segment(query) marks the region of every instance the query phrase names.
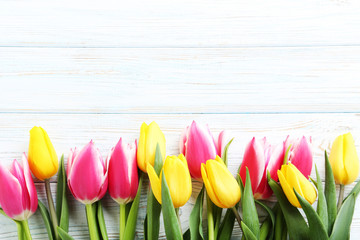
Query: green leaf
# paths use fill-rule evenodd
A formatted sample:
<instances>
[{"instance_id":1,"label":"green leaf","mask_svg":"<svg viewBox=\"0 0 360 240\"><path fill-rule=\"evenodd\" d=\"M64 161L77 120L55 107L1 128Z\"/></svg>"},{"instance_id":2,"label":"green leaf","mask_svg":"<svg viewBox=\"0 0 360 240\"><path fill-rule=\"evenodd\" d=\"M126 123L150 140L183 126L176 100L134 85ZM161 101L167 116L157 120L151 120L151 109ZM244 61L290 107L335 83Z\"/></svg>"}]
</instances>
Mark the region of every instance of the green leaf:
<instances>
[{"instance_id":1,"label":"green leaf","mask_svg":"<svg viewBox=\"0 0 360 240\"><path fill-rule=\"evenodd\" d=\"M183 235L183 240L191 240L190 229L187 229Z\"/></svg>"},{"instance_id":2,"label":"green leaf","mask_svg":"<svg viewBox=\"0 0 360 240\"><path fill-rule=\"evenodd\" d=\"M100 231L100 233L102 237L102 239L107 240L108 240L108 236L106 228L105 220L104 218L102 204L101 200L99 200L97 204L97 212L96 214Z\"/></svg>"},{"instance_id":3,"label":"green leaf","mask_svg":"<svg viewBox=\"0 0 360 240\"><path fill-rule=\"evenodd\" d=\"M355 195L355 199L356 199L360 191L360 181L358 182L357 183L348 195L344 200L344 201L350 196L354 193Z\"/></svg>"},{"instance_id":4,"label":"green leaf","mask_svg":"<svg viewBox=\"0 0 360 240\"><path fill-rule=\"evenodd\" d=\"M242 221L241 222L241 227L246 240L258 240L258 239L253 233L247 225Z\"/></svg>"},{"instance_id":5,"label":"green leaf","mask_svg":"<svg viewBox=\"0 0 360 240\"><path fill-rule=\"evenodd\" d=\"M58 175L57 191L56 196L56 213L60 227L63 231L68 232L69 225L69 221L68 204L66 197L67 185L67 181L65 168L64 163L64 155L62 155L59 168Z\"/></svg>"},{"instance_id":6,"label":"green leaf","mask_svg":"<svg viewBox=\"0 0 360 240\"><path fill-rule=\"evenodd\" d=\"M228 153L228 149L230 145L234 139L233 137L227 144L224 149L224 152L222 156L221 156L226 166L228 166L228 158L227 160L228 156L227 157Z\"/></svg>"},{"instance_id":7,"label":"green leaf","mask_svg":"<svg viewBox=\"0 0 360 240\"><path fill-rule=\"evenodd\" d=\"M211 201L213 212L213 217L215 221L214 222L214 232L215 238L218 234L222 213L222 211L223 209L217 206L213 203Z\"/></svg>"},{"instance_id":8,"label":"green leaf","mask_svg":"<svg viewBox=\"0 0 360 240\"><path fill-rule=\"evenodd\" d=\"M283 165L286 165L288 160L288 155L291 148L291 145L289 145L286 151L284 156Z\"/></svg>"},{"instance_id":9,"label":"green leaf","mask_svg":"<svg viewBox=\"0 0 360 240\"><path fill-rule=\"evenodd\" d=\"M259 239L261 240L265 240L269 237L269 239L273 239L269 235L269 232L272 231L272 225L273 227L270 217L267 217L263 223L262 224L260 228L260 235Z\"/></svg>"},{"instance_id":10,"label":"green leaf","mask_svg":"<svg viewBox=\"0 0 360 240\"><path fill-rule=\"evenodd\" d=\"M316 184L318 191L318 198L317 209L317 213L327 232L328 232L328 216L326 199L323 188L321 179L316 165L315 164L316 175L316 179L317 179Z\"/></svg>"},{"instance_id":11,"label":"green leaf","mask_svg":"<svg viewBox=\"0 0 360 240\"><path fill-rule=\"evenodd\" d=\"M227 209L226 213L222 222L219 229L217 239L220 240L230 240L232 235L233 230L235 221L235 215L232 209L230 208L228 209ZM235 207L236 209L238 208L236 207Z\"/></svg>"},{"instance_id":12,"label":"green leaf","mask_svg":"<svg viewBox=\"0 0 360 240\"><path fill-rule=\"evenodd\" d=\"M282 240L283 236L284 228L286 232L286 222L283 213L281 209L281 207L279 207L278 209L277 207L276 214L275 226L274 233L274 239L277 240ZM277 206L279 206L278 204Z\"/></svg>"},{"instance_id":13,"label":"green leaf","mask_svg":"<svg viewBox=\"0 0 360 240\"><path fill-rule=\"evenodd\" d=\"M351 238L350 237L350 228L353 216L354 210L355 205L356 195L357 194L353 193L345 200L340 209L334 224L332 232L330 238L330 240L347 239Z\"/></svg>"},{"instance_id":14,"label":"green leaf","mask_svg":"<svg viewBox=\"0 0 360 240\"><path fill-rule=\"evenodd\" d=\"M162 171L161 190L162 206L163 216L165 231L167 239L174 239L181 240L182 238L182 233L176 213L172 201L169 189L166 180L164 171Z\"/></svg>"},{"instance_id":15,"label":"green leaf","mask_svg":"<svg viewBox=\"0 0 360 240\"><path fill-rule=\"evenodd\" d=\"M332 231L333 225L335 221L337 214L337 210L336 187L332 169L330 162L329 162L327 153L325 150L325 196L327 205L328 221L328 234L329 236Z\"/></svg>"},{"instance_id":16,"label":"green leaf","mask_svg":"<svg viewBox=\"0 0 360 240\"><path fill-rule=\"evenodd\" d=\"M191 212L189 220L189 228L191 240L202 240L205 238L203 237L202 222L203 203L204 197L204 186L203 186L198 196L197 197L196 202Z\"/></svg>"},{"instance_id":17,"label":"green leaf","mask_svg":"<svg viewBox=\"0 0 360 240\"><path fill-rule=\"evenodd\" d=\"M243 221L245 225L249 228L256 238L259 238L260 234L260 232L259 221L255 204L252 191L251 184L250 174L249 173L248 168L246 168L246 180L245 184L244 193L242 197L243 201L242 200Z\"/></svg>"},{"instance_id":18,"label":"green leaf","mask_svg":"<svg viewBox=\"0 0 360 240\"><path fill-rule=\"evenodd\" d=\"M138 190L135 198L131 206L131 208L128 216L124 234L124 239L131 240L135 238L135 234L137 219L138 214L139 206L140 201L142 184L143 178L141 177L139 181Z\"/></svg>"},{"instance_id":19,"label":"green leaf","mask_svg":"<svg viewBox=\"0 0 360 240\"><path fill-rule=\"evenodd\" d=\"M159 236L160 221L161 205L156 199L150 187L150 190L148 194L147 204L146 229L146 236L148 240L157 240ZM154 163L154 168L155 172L159 175L161 171L163 163L163 161L160 149L159 144L157 144Z\"/></svg>"},{"instance_id":20,"label":"green leaf","mask_svg":"<svg viewBox=\"0 0 360 240\"><path fill-rule=\"evenodd\" d=\"M327 240L328 238L327 231L319 216L308 201L300 195L299 195L295 189L294 188L294 192L300 204L306 215L308 221L309 229L310 232L309 239L316 240L320 239L321 240Z\"/></svg>"},{"instance_id":21,"label":"green leaf","mask_svg":"<svg viewBox=\"0 0 360 240\"><path fill-rule=\"evenodd\" d=\"M266 234L270 236L269 238L272 239L274 234L275 222L275 215L271 209L268 206L261 202L257 200L255 200L255 203L259 205L268 213L268 217L270 221L270 226L269 231L270 233ZM261 232L261 227L260 229L260 234ZM264 227L267 228L267 226ZM261 237L260 238L261 240Z\"/></svg>"},{"instance_id":22,"label":"green leaf","mask_svg":"<svg viewBox=\"0 0 360 240\"><path fill-rule=\"evenodd\" d=\"M45 227L47 231L49 240L53 240L54 238L54 233L51 225L51 221L49 213L47 209L43 203L39 200L38 201L38 206L42 217L45 225Z\"/></svg>"},{"instance_id":23,"label":"green leaf","mask_svg":"<svg viewBox=\"0 0 360 240\"><path fill-rule=\"evenodd\" d=\"M284 193L282 189L274 180L270 178L268 182L271 188L275 194L282 210L290 237L290 239L294 240L309 239L309 229L304 219L297 208L291 205Z\"/></svg>"},{"instance_id":24,"label":"green leaf","mask_svg":"<svg viewBox=\"0 0 360 240\"><path fill-rule=\"evenodd\" d=\"M57 228L58 232L59 235L62 240L74 240L68 233L58 226Z\"/></svg>"}]
</instances>

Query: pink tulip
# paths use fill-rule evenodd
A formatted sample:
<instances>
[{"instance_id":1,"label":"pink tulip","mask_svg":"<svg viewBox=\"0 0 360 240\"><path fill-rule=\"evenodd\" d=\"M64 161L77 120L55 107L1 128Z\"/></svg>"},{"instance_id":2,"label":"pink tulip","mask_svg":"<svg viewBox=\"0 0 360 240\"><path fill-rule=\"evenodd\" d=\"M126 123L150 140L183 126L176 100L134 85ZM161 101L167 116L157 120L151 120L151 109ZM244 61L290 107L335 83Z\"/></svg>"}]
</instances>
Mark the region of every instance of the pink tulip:
<instances>
[{"instance_id":1,"label":"pink tulip","mask_svg":"<svg viewBox=\"0 0 360 240\"><path fill-rule=\"evenodd\" d=\"M70 153L68 161L67 174L68 178L67 182L70 190L75 198L79 201L85 204L91 204L99 200L103 197L107 190L108 182L108 172L106 162L104 162L102 157L98 149L94 145L92 139L80 152L76 149Z\"/></svg>"},{"instance_id":2,"label":"pink tulip","mask_svg":"<svg viewBox=\"0 0 360 240\"><path fill-rule=\"evenodd\" d=\"M288 162L290 162L307 178L309 178L312 169L313 161L311 146L311 141L312 143L311 137L308 139L304 136L299 139L291 139L290 140L289 135L285 141L286 149L291 145L288 156Z\"/></svg>"},{"instance_id":3,"label":"pink tulip","mask_svg":"<svg viewBox=\"0 0 360 240\"><path fill-rule=\"evenodd\" d=\"M138 182L137 159L137 144L135 139L135 145L124 144L121 137L116 146L112 148L108 158L109 164L109 191L110 195L114 200L120 204L126 204L134 199L136 195L138 188Z\"/></svg>"},{"instance_id":4,"label":"pink tulip","mask_svg":"<svg viewBox=\"0 0 360 240\"><path fill-rule=\"evenodd\" d=\"M267 179L267 171L269 171L272 178L276 181L278 181L277 170L280 169L284 159L285 151L285 144L280 144L276 146L271 146L264 137L261 141L257 141L254 137L248 144L245 150L243 161L240 169L239 174L244 184L246 179L246 166L249 170L253 194L255 199L264 199L268 198L272 195L272 191L268 184Z\"/></svg>"},{"instance_id":5,"label":"pink tulip","mask_svg":"<svg viewBox=\"0 0 360 240\"><path fill-rule=\"evenodd\" d=\"M180 152L184 155L187 160L190 173L193 179L202 179L201 172L201 163L205 163L208 159L215 159L216 155L222 156L221 155L224 146L223 142L224 138L224 134L222 133L219 134L218 140L216 143L207 125L201 125L193 121L191 125L186 127L183 132L181 137L180 144Z\"/></svg>"},{"instance_id":6,"label":"pink tulip","mask_svg":"<svg viewBox=\"0 0 360 240\"><path fill-rule=\"evenodd\" d=\"M22 157L22 167L15 159L9 169L0 164L0 204L6 214L11 218L20 221L26 220L36 211L38 203L37 193L31 175L27 159L25 153L24 153Z\"/></svg>"}]
</instances>

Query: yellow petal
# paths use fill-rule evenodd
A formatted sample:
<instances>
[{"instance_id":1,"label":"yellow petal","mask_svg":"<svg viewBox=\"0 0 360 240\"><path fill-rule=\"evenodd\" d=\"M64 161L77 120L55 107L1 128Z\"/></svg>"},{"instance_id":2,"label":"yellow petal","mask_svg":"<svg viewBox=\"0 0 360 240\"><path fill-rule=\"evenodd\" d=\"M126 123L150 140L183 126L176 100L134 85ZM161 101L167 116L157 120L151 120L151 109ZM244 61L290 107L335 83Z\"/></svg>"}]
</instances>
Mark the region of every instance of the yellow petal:
<instances>
[{"instance_id":1,"label":"yellow petal","mask_svg":"<svg viewBox=\"0 0 360 240\"><path fill-rule=\"evenodd\" d=\"M169 187L170 193L174 207L177 208L183 206L189 199L191 195L192 188L191 177L188 169L186 164L176 156L172 156L166 158L163 170L165 174L167 183Z\"/></svg>"},{"instance_id":2,"label":"yellow petal","mask_svg":"<svg viewBox=\"0 0 360 240\"><path fill-rule=\"evenodd\" d=\"M293 164L289 163L289 166L296 175L300 184L302 193L301 196L305 198L310 204L314 203L317 197L317 193L315 188L307 178L296 168Z\"/></svg>"},{"instance_id":3,"label":"yellow petal","mask_svg":"<svg viewBox=\"0 0 360 240\"><path fill-rule=\"evenodd\" d=\"M346 180L347 178L346 173L344 168L343 155L344 150L343 147L343 135L341 135L337 137L333 143L330 153L329 159L333 172L334 177L337 184L343 184Z\"/></svg>"},{"instance_id":4,"label":"yellow petal","mask_svg":"<svg viewBox=\"0 0 360 240\"><path fill-rule=\"evenodd\" d=\"M295 166L290 163L287 168L286 179L289 185L293 188L302 196L304 196L304 194L301 187L300 183L299 178L300 177L299 172L295 171L297 170ZM301 173L300 174L303 176Z\"/></svg>"},{"instance_id":5,"label":"yellow petal","mask_svg":"<svg viewBox=\"0 0 360 240\"><path fill-rule=\"evenodd\" d=\"M156 122L152 122L148 127L146 135L147 135L146 140L146 149L145 147L146 161L149 162L151 165L155 165L154 164L156 149L157 144L159 144L160 149L163 160L164 161L165 160L166 148L165 136L164 135L160 129Z\"/></svg>"},{"instance_id":6,"label":"yellow petal","mask_svg":"<svg viewBox=\"0 0 360 240\"><path fill-rule=\"evenodd\" d=\"M158 176L155 171L155 170L151 164L147 163L147 171L151 185L151 188L155 197L160 204L161 204L161 182ZM160 174L161 176L161 173Z\"/></svg>"},{"instance_id":7,"label":"yellow petal","mask_svg":"<svg viewBox=\"0 0 360 240\"><path fill-rule=\"evenodd\" d=\"M208 160L206 163L207 173L209 181L212 186L217 198L221 204L227 208L233 207L240 199L241 194L240 192L240 188L236 180L229 171L226 167L224 163L222 163L217 160L216 161L212 160Z\"/></svg>"},{"instance_id":8,"label":"yellow petal","mask_svg":"<svg viewBox=\"0 0 360 240\"><path fill-rule=\"evenodd\" d=\"M359 159L356 150L353 137L352 137L351 133L346 133L348 134L344 134L343 143L344 147L343 158L345 170L347 174L347 179L342 183L345 184L349 184L355 181L359 174Z\"/></svg>"},{"instance_id":9,"label":"yellow petal","mask_svg":"<svg viewBox=\"0 0 360 240\"><path fill-rule=\"evenodd\" d=\"M301 206L293 190L292 186L290 186L285 177L283 173L285 170L286 169L282 167L284 167L287 165L284 165L280 168L282 169L277 171L277 172L281 186L287 198L292 205L296 207L301 208Z\"/></svg>"},{"instance_id":10,"label":"yellow petal","mask_svg":"<svg viewBox=\"0 0 360 240\"><path fill-rule=\"evenodd\" d=\"M146 157L145 153L146 145L146 135L147 129L148 127L146 123L141 124L140 133L139 142L137 148L137 164L140 169L144 172L146 172L146 167L147 169L146 162Z\"/></svg>"},{"instance_id":11,"label":"yellow petal","mask_svg":"<svg viewBox=\"0 0 360 240\"><path fill-rule=\"evenodd\" d=\"M216 205L221 208L226 208L226 206L225 206L220 202L215 194L215 193L212 186L211 185L209 180L208 177L206 169L206 166L203 162L201 165L201 173L204 184L206 188L206 192L207 194L210 198L212 202Z\"/></svg>"},{"instance_id":12,"label":"yellow petal","mask_svg":"<svg viewBox=\"0 0 360 240\"><path fill-rule=\"evenodd\" d=\"M30 131L30 140L28 153L29 155L29 165L31 170L36 177L41 180L47 179L55 175L58 169L58 161L56 153L50 140L45 130L40 127L33 127Z\"/></svg>"}]
</instances>

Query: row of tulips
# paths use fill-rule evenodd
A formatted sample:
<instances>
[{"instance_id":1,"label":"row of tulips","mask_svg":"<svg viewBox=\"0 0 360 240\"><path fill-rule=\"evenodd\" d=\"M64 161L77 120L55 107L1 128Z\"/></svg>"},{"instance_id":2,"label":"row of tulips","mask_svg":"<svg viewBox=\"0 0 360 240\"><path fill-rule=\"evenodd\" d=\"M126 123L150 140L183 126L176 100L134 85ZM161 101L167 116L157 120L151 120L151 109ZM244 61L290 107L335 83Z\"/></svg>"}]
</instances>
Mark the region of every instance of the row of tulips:
<instances>
[{"instance_id":1,"label":"row of tulips","mask_svg":"<svg viewBox=\"0 0 360 240\"><path fill-rule=\"evenodd\" d=\"M121 138L104 160L92 140L80 150L76 148L70 150L66 170L63 155L59 163L57 155L45 130L40 127L31 128L28 157L23 153L22 164L14 160L10 168L0 165L0 213L14 220L17 225L19 239L31 239L27 219L39 208L50 239L74 239L68 234L69 226L69 218L66 194L67 187L76 199L85 205L90 239L108 239L101 203L101 199L107 191L120 206L119 239L134 239L140 198L140 191L144 177L149 178L150 186L147 196L147 209L144 224L145 239L158 239L159 233L161 210L163 216L166 235L168 239L205 239L202 226L203 204L206 196L207 220L207 239L230 239L236 219L242 231L244 239L342 239L348 239L356 198L360 190L360 183L356 184L348 196L344 199L344 186L356 180L359 172L359 161L351 133L338 136L333 143L329 159L325 151L325 188L316 168L316 179L310 179L313 163L311 144L311 138L288 139L277 145L270 144L266 138L260 139L253 138L246 147L242 162L236 178L227 169L227 152L232 140L228 141L224 130L215 139L207 125L200 125L194 121L182 133L180 143L180 156L166 156L166 138L155 121L148 125L143 123L140 129L140 139L130 144L124 143ZM189 221L189 229L183 234L180 224L179 208L186 204L192 193L192 179L204 183L191 213ZM45 182L48 204L48 208L38 199L31 173L38 179ZM58 176L55 207L50 188L50 180L58 171ZM260 200L268 199L274 192L278 202L269 206ZM268 215L260 225L258 214L261 207ZM340 184L340 189L338 201L336 192L335 183ZM317 198L318 202L316 210L311 206ZM303 208L304 216L298 209Z\"/></svg>"}]
</instances>

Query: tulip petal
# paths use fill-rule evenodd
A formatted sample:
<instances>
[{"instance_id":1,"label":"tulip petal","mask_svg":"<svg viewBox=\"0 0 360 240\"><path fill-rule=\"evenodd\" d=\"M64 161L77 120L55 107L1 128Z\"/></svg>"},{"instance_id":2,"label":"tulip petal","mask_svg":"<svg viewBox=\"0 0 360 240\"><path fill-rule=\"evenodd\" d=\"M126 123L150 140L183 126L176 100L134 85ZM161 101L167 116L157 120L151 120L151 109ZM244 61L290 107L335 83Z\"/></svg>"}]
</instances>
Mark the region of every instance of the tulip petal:
<instances>
[{"instance_id":1,"label":"tulip petal","mask_svg":"<svg viewBox=\"0 0 360 240\"><path fill-rule=\"evenodd\" d=\"M345 134L343 139L343 143L345 150L343 153L344 154L343 158L345 170L346 170L347 176L346 182L343 183L345 184L349 184L355 181L359 174L359 160L354 143L354 140L351 134L352 133L349 133Z\"/></svg>"},{"instance_id":2,"label":"tulip petal","mask_svg":"<svg viewBox=\"0 0 360 240\"><path fill-rule=\"evenodd\" d=\"M156 173L154 168L153 167L149 162L147 165L147 171L149 178L151 186L152 191L155 197L160 204L161 204L161 183L160 179Z\"/></svg>"},{"instance_id":3,"label":"tulip petal","mask_svg":"<svg viewBox=\"0 0 360 240\"><path fill-rule=\"evenodd\" d=\"M292 172L291 171L290 175L296 175L297 178L302 192L301 196L303 196L310 204L314 203L317 197L317 194L315 188L310 182L294 165L290 163L289 166ZM295 188L298 193L300 194L300 192Z\"/></svg>"},{"instance_id":4,"label":"tulip petal","mask_svg":"<svg viewBox=\"0 0 360 240\"><path fill-rule=\"evenodd\" d=\"M187 139L186 148L186 154L185 156L187 160L191 176L196 179L201 179L201 163L205 163L208 159L213 159L216 157L217 151L214 141L213 136L212 136L208 127L198 124L194 120L190 127L189 134Z\"/></svg>"},{"instance_id":5,"label":"tulip petal","mask_svg":"<svg viewBox=\"0 0 360 240\"><path fill-rule=\"evenodd\" d=\"M227 208L233 207L240 199L240 195L241 195L239 186L235 178L231 174L224 164L214 160L210 160L206 162L207 176L217 198L221 204Z\"/></svg>"},{"instance_id":6,"label":"tulip petal","mask_svg":"<svg viewBox=\"0 0 360 240\"><path fill-rule=\"evenodd\" d=\"M243 161L240 169L239 174L244 184L246 184L246 167L249 169L250 177L252 185L252 189L253 193L255 193L257 188L259 185L262 178L263 178L265 167L264 150L261 143L257 141L254 137L248 144L246 147L244 154Z\"/></svg>"},{"instance_id":7,"label":"tulip petal","mask_svg":"<svg viewBox=\"0 0 360 240\"><path fill-rule=\"evenodd\" d=\"M221 208L226 208L219 200L216 195L212 186L209 180L206 169L206 166L203 162L201 165L201 173L204 184L206 188L206 192L207 194L210 198L212 202L216 205Z\"/></svg>"},{"instance_id":8,"label":"tulip petal","mask_svg":"<svg viewBox=\"0 0 360 240\"><path fill-rule=\"evenodd\" d=\"M11 166L10 171L12 174L18 181L21 187L22 194L22 206L24 210L26 210L30 209L30 201L28 192L26 188L25 178L24 173L22 168L16 160L14 160Z\"/></svg>"},{"instance_id":9,"label":"tulip petal","mask_svg":"<svg viewBox=\"0 0 360 240\"><path fill-rule=\"evenodd\" d=\"M4 211L9 217L20 221L25 220L23 204L22 195L22 190L21 186L19 182L10 172L7 168L0 164L0 184L1 188L0 195L0 204Z\"/></svg>"},{"instance_id":10,"label":"tulip petal","mask_svg":"<svg viewBox=\"0 0 360 240\"><path fill-rule=\"evenodd\" d=\"M183 131L181 135L179 145L180 153L183 153L181 154L186 155L186 148L187 136L189 132L189 126L187 126Z\"/></svg>"},{"instance_id":11,"label":"tulip petal","mask_svg":"<svg viewBox=\"0 0 360 240\"><path fill-rule=\"evenodd\" d=\"M140 133L138 148L137 149L137 163L139 168L144 172L146 172L146 138L148 126L145 122L141 124Z\"/></svg>"},{"instance_id":12,"label":"tulip petal","mask_svg":"<svg viewBox=\"0 0 360 240\"><path fill-rule=\"evenodd\" d=\"M160 128L156 122L151 122L147 129L146 146L145 152L146 156L146 162L148 162L152 165L154 165L156 149L158 143L160 148L162 159L165 159L166 152L165 137Z\"/></svg>"},{"instance_id":13,"label":"tulip petal","mask_svg":"<svg viewBox=\"0 0 360 240\"><path fill-rule=\"evenodd\" d=\"M344 149L343 148L343 135L339 135L335 140L332 145L329 158L333 172L335 180L337 184L345 182L347 178L344 165L343 158Z\"/></svg>"},{"instance_id":14,"label":"tulip petal","mask_svg":"<svg viewBox=\"0 0 360 240\"><path fill-rule=\"evenodd\" d=\"M26 186L26 190L27 189L30 201L30 215L27 216L29 217L37 210L38 202L37 192L33 181L29 167L27 158L24 152L22 156L22 161L24 172Z\"/></svg>"},{"instance_id":15,"label":"tulip petal","mask_svg":"<svg viewBox=\"0 0 360 240\"><path fill-rule=\"evenodd\" d=\"M282 172L284 167L286 167L286 165L284 165L283 164L281 172L279 169L278 171L278 175L281 186L287 198L292 205L296 207L300 208L301 206L293 190L287 181L285 177Z\"/></svg>"},{"instance_id":16,"label":"tulip petal","mask_svg":"<svg viewBox=\"0 0 360 240\"><path fill-rule=\"evenodd\" d=\"M296 167L307 179L310 176L312 168L313 160L311 147L309 142L304 135L299 142L292 147L294 151L290 154L290 158L289 161L296 166Z\"/></svg>"}]
</instances>

